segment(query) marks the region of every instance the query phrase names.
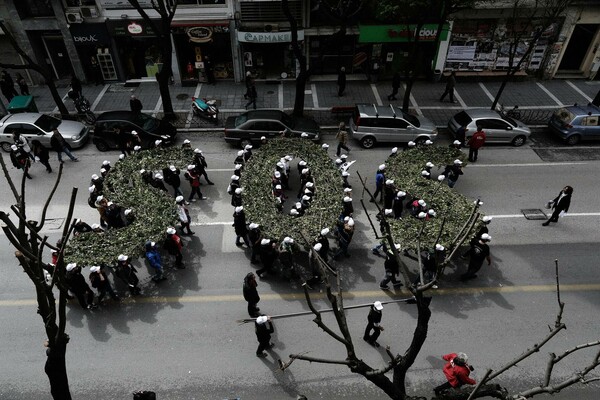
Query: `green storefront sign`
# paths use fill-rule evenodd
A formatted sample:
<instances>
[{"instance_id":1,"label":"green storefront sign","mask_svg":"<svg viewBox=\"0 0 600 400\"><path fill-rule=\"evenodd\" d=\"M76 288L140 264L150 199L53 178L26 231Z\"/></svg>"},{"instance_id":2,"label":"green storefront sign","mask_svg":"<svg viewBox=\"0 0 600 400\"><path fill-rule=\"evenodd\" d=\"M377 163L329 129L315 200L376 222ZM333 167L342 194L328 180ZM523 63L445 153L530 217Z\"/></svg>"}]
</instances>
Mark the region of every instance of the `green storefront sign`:
<instances>
[{"instance_id":1,"label":"green storefront sign","mask_svg":"<svg viewBox=\"0 0 600 400\"><path fill-rule=\"evenodd\" d=\"M416 24L401 24L397 25L361 25L359 28L359 43L391 43L412 42L415 36ZM434 42L437 33L438 24L424 24L419 31L419 41L426 42ZM442 41L448 39L449 24L444 24L442 29L441 36Z\"/></svg>"}]
</instances>

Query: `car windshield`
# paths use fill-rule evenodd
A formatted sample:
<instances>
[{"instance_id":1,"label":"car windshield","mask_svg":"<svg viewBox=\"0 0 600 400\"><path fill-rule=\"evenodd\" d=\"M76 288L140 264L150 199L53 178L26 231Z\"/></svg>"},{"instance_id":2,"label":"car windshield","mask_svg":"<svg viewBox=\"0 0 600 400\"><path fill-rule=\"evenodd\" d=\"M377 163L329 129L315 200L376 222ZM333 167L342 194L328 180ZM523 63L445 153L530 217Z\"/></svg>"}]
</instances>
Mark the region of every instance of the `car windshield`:
<instances>
[{"instance_id":1,"label":"car windshield","mask_svg":"<svg viewBox=\"0 0 600 400\"><path fill-rule=\"evenodd\" d=\"M455 115L454 119L457 121L460 126L467 126L472 122L472 118L469 116L467 112L463 111Z\"/></svg>"},{"instance_id":2,"label":"car windshield","mask_svg":"<svg viewBox=\"0 0 600 400\"><path fill-rule=\"evenodd\" d=\"M294 127L294 123L292 119L289 115L285 114L283 114L282 117L281 122L288 127L292 128Z\"/></svg>"},{"instance_id":3,"label":"car windshield","mask_svg":"<svg viewBox=\"0 0 600 400\"><path fill-rule=\"evenodd\" d=\"M42 115L36 120L35 125L41 129L46 132L50 132L53 130L58 128L62 121L58 119L47 115Z\"/></svg>"},{"instance_id":4,"label":"car windshield","mask_svg":"<svg viewBox=\"0 0 600 400\"><path fill-rule=\"evenodd\" d=\"M403 112L403 118L411 124L416 127L420 127L420 122L418 118L416 116L406 113Z\"/></svg>"},{"instance_id":5,"label":"car windshield","mask_svg":"<svg viewBox=\"0 0 600 400\"><path fill-rule=\"evenodd\" d=\"M248 119L248 115L246 114L241 114L235 118L235 126L237 127L241 125L247 121Z\"/></svg>"},{"instance_id":6,"label":"car windshield","mask_svg":"<svg viewBox=\"0 0 600 400\"><path fill-rule=\"evenodd\" d=\"M563 109L560 109L554 113L554 116L564 124L568 124L575 118L575 114L574 114L567 109L565 108L561 108Z\"/></svg>"},{"instance_id":7,"label":"car windshield","mask_svg":"<svg viewBox=\"0 0 600 400\"><path fill-rule=\"evenodd\" d=\"M148 115L147 114L139 113L136 117L133 122L137 125L139 126L146 131L150 131L151 132L157 129L160 123L160 121L159 120Z\"/></svg>"},{"instance_id":8,"label":"car windshield","mask_svg":"<svg viewBox=\"0 0 600 400\"><path fill-rule=\"evenodd\" d=\"M502 119L510 124L514 127L518 126L517 122L512 118L507 116L502 116Z\"/></svg>"}]
</instances>

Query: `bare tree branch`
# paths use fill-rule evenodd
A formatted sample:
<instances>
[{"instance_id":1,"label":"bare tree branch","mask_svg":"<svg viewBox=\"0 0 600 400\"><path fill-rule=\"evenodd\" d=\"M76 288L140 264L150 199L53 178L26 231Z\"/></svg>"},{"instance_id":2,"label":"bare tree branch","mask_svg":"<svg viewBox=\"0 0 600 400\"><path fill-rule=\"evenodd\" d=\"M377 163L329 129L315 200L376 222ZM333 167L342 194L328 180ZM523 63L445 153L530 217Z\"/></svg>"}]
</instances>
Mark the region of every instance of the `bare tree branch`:
<instances>
[{"instance_id":1,"label":"bare tree branch","mask_svg":"<svg viewBox=\"0 0 600 400\"><path fill-rule=\"evenodd\" d=\"M319 327L333 338L346 346L346 340L334 332L328 327L324 323L321 318L321 314L314 306L310 297L306 283L302 284L307 304L308 306L315 316L315 319L313 320Z\"/></svg>"},{"instance_id":2,"label":"bare tree branch","mask_svg":"<svg viewBox=\"0 0 600 400\"><path fill-rule=\"evenodd\" d=\"M50 204L51 200L57 189L61 180L63 169L63 163L60 163L58 172L56 180L54 185L50 193L47 198L45 203L42 209L42 212L37 230L37 232L41 231L45 223L45 219L47 210Z\"/></svg>"},{"instance_id":3,"label":"bare tree branch","mask_svg":"<svg viewBox=\"0 0 600 400\"><path fill-rule=\"evenodd\" d=\"M20 196L15 187L7 168L2 154L0 152L0 164L2 167L3 172L6 179L12 192L16 202L19 202L20 198Z\"/></svg>"},{"instance_id":4,"label":"bare tree branch","mask_svg":"<svg viewBox=\"0 0 600 400\"><path fill-rule=\"evenodd\" d=\"M319 358L312 357L308 356L291 354L290 357L294 359L297 359L312 362L327 364L335 364L342 365L351 366L352 363L348 360L335 360Z\"/></svg>"}]
</instances>

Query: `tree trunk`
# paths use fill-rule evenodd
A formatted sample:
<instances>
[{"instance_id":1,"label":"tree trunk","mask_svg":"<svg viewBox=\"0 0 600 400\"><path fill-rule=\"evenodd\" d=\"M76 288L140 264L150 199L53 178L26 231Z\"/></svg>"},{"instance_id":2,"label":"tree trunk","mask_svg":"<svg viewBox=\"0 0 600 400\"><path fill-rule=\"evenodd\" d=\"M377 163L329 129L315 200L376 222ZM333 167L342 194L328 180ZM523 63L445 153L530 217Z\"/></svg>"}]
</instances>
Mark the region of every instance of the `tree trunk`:
<instances>
[{"instance_id":1,"label":"tree trunk","mask_svg":"<svg viewBox=\"0 0 600 400\"><path fill-rule=\"evenodd\" d=\"M306 83L308 76L306 69L306 62L304 61L301 65L300 72L296 79L296 89L294 104L293 115L299 117L303 116L304 105L305 95L305 89Z\"/></svg>"},{"instance_id":2,"label":"tree trunk","mask_svg":"<svg viewBox=\"0 0 600 400\"><path fill-rule=\"evenodd\" d=\"M402 110L405 112L408 112L410 105L410 98L412 87L416 78L419 74L420 70L420 65L419 58L420 60L419 43L419 33L424 23L420 22L416 25L414 41L411 47L410 55L410 59L406 73L407 78L407 82L403 100Z\"/></svg>"},{"instance_id":3,"label":"tree trunk","mask_svg":"<svg viewBox=\"0 0 600 400\"><path fill-rule=\"evenodd\" d=\"M71 400L72 398L70 393L66 367L66 361L65 357L66 353L66 343L62 341L56 341L54 345L50 347L46 350L47 358L44 369L49 379L51 388L51 393L54 400Z\"/></svg>"},{"instance_id":4,"label":"tree trunk","mask_svg":"<svg viewBox=\"0 0 600 400\"><path fill-rule=\"evenodd\" d=\"M305 87L308 76L307 69L307 63L306 58L303 54L298 42L298 28L297 21L290 12L288 0L282 0L282 9L289 23L292 37L291 44L294 55L300 67L300 72L296 78L296 89L294 105L293 115L299 117L303 116L304 107Z\"/></svg>"},{"instance_id":5,"label":"tree trunk","mask_svg":"<svg viewBox=\"0 0 600 400\"><path fill-rule=\"evenodd\" d=\"M169 34L162 36L160 41L162 49L163 66L161 71L156 76L162 101L163 114L165 119L170 120L174 120L176 116L173 109L172 101L170 95L170 90L169 86L172 73L171 62L172 64L172 45ZM166 32L170 32L170 27L164 31Z\"/></svg>"},{"instance_id":6,"label":"tree trunk","mask_svg":"<svg viewBox=\"0 0 600 400\"><path fill-rule=\"evenodd\" d=\"M45 74L41 74L44 76L45 82L48 88L55 103L56 104L61 115L65 116L70 114L66 107L58 91L53 79Z\"/></svg>"}]
</instances>

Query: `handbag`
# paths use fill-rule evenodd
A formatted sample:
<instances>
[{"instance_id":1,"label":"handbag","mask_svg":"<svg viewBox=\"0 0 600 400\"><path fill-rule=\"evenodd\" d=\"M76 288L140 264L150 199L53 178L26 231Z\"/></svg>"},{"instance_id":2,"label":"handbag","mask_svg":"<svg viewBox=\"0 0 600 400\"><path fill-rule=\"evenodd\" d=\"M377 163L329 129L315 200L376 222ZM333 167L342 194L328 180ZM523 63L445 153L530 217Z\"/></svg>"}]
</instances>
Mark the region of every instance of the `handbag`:
<instances>
[{"instance_id":1,"label":"handbag","mask_svg":"<svg viewBox=\"0 0 600 400\"><path fill-rule=\"evenodd\" d=\"M551 209L554 204L554 202L555 201L551 200L547 202L545 208L547 209Z\"/></svg>"}]
</instances>

